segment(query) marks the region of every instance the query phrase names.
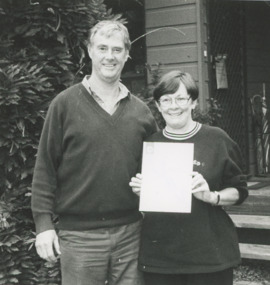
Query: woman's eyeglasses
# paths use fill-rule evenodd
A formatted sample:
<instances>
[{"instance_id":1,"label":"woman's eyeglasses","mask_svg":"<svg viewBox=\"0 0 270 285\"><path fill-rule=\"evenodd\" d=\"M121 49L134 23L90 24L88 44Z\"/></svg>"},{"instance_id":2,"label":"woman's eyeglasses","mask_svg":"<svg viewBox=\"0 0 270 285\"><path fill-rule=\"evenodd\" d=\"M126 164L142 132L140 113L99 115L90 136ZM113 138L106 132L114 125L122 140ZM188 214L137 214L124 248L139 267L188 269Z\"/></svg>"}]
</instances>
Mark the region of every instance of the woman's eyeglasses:
<instances>
[{"instance_id":1,"label":"woman's eyeglasses","mask_svg":"<svg viewBox=\"0 0 270 285\"><path fill-rule=\"evenodd\" d=\"M159 100L160 105L164 107L168 107L172 105L173 101L179 106L183 106L187 104L190 98L191 97L187 98L179 97L174 98L168 97L161 97Z\"/></svg>"}]
</instances>

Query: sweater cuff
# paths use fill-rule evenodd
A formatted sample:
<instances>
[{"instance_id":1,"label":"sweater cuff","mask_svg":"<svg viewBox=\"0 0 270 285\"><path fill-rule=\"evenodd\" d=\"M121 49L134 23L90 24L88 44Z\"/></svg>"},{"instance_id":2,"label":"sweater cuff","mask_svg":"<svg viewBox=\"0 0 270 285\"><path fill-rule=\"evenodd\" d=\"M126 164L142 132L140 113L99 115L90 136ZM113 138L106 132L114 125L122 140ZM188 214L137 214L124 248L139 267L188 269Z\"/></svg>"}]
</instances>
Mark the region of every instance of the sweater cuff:
<instances>
[{"instance_id":1,"label":"sweater cuff","mask_svg":"<svg viewBox=\"0 0 270 285\"><path fill-rule=\"evenodd\" d=\"M54 229L54 224L53 226L52 218L51 214L34 214L34 218L36 229L36 234L38 234L47 230L51 230Z\"/></svg>"},{"instance_id":2,"label":"sweater cuff","mask_svg":"<svg viewBox=\"0 0 270 285\"><path fill-rule=\"evenodd\" d=\"M237 191L238 189L239 194L239 198L237 202L236 201L235 205L239 205L243 203L244 201L248 196L248 191L246 187L236 187Z\"/></svg>"}]
</instances>

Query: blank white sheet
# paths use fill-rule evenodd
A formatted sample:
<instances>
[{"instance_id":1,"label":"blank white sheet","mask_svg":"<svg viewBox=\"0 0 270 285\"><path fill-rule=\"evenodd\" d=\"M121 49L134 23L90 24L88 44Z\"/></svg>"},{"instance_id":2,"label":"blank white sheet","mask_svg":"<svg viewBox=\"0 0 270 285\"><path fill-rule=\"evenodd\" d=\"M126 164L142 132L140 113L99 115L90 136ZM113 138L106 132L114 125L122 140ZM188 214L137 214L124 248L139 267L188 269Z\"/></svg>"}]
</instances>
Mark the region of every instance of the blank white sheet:
<instances>
[{"instance_id":1,"label":"blank white sheet","mask_svg":"<svg viewBox=\"0 0 270 285\"><path fill-rule=\"evenodd\" d=\"M144 142L143 149L142 172L143 177L140 196L140 211L161 212L190 213L191 211L191 186L193 166L194 146L192 143L171 143L149 142Z\"/></svg>"}]
</instances>

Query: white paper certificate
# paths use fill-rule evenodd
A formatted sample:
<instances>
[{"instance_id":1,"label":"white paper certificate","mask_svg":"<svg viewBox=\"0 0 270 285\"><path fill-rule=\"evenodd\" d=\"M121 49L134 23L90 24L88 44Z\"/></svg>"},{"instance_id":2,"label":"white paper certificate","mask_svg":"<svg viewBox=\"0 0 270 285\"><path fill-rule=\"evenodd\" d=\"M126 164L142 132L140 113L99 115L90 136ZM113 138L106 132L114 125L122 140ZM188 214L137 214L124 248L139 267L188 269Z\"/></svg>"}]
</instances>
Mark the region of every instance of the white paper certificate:
<instances>
[{"instance_id":1,"label":"white paper certificate","mask_svg":"<svg viewBox=\"0 0 270 285\"><path fill-rule=\"evenodd\" d=\"M149 142L144 142L143 149L142 174L143 178L140 196L140 211L163 212L191 213L191 186L193 166L194 145L191 143L171 143Z\"/></svg>"}]
</instances>

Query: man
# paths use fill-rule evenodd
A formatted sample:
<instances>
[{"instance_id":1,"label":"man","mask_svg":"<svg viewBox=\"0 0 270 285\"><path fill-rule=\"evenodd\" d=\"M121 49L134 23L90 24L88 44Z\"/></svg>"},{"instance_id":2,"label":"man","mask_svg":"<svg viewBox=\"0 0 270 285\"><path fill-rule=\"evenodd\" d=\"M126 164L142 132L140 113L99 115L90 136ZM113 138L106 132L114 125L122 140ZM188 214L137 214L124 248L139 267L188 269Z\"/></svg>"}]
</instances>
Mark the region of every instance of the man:
<instances>
[{"instance_id":1,"label":"man","mask_svg":"<svg viewBox=\"0 0 270 285\"><path fill-rule=\"evenodd\" d=\"M141 284L141 276L137 269L137 260L141 219L141 215L138 210L138 200L129 186L130 179L137 173L141 157L142 143L145 138L157 130L154 119L146 105L130 93L120 81L121 72L129 56L130 40L126 27L117 21L101 21L91 29L88 47L89 54L92 61L92 74L84 78L82 82L71 87L59 94L52 102L49 108L41 136L33 179L32 194L32 209L37 231L36 246L39 256L49 261L56 261L56 255L60 255L62 278L62 284L67 285L79 284L83 285L104 284L107 279L108 284L127 285ZM52 220L53 213L57 215L59 220L56 232Z\"/></svg>"}]
</instances>

